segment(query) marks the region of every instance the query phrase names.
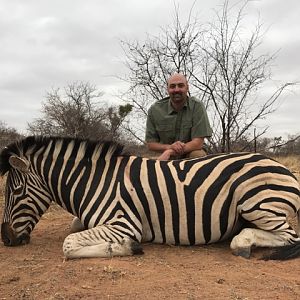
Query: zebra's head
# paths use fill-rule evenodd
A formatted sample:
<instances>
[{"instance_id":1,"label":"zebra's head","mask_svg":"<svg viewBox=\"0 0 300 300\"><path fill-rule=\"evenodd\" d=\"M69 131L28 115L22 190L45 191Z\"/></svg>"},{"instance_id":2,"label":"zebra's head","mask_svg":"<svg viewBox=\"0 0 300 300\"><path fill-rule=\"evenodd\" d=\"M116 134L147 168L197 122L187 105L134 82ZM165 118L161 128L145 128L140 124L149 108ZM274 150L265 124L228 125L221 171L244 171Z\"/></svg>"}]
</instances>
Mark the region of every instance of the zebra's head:
<instances>
[{"instance_id":1,"label":"zebra's head","mask_svg":"<svg viewBox=\"0 0 300 300\"><path fill-rule=\"evenodd\" d=\"M1 152L0 159L0 174L4 174L8 171L5 192L5 202L2 226L1 227L1 237L5 246L16 246L29 243L30 239L30 234L42 215L48 208L51 202L49 195L47 193L37 190L37 187L41 187L42 183L37 175L34 171L29 160L25 157L11 153L8 147Z\"/></svg>"}]
</instances>

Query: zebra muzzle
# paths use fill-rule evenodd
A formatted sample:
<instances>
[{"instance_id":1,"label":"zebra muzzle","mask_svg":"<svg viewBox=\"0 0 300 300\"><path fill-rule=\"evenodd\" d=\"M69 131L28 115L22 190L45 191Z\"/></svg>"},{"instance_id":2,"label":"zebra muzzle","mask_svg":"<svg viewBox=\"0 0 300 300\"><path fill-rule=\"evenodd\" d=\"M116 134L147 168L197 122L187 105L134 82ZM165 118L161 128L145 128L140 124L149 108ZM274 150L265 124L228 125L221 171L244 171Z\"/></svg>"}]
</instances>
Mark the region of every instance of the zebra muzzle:
<instances>
[{"instance_id":1,"label":"zebra muzzle","mask_svg":"<svg viewBox=\"0 0 300 300\"><path fill-rule=\"evenodd\" d=\"M30 235L27 233L22 233L20 236L16 236L16 235L14 231L9 224L10 223L2 223L1 228L1 237L3 242L5 246L16 246L21 245L28 244L30 240Z\"/></svg>"}]
</instances>

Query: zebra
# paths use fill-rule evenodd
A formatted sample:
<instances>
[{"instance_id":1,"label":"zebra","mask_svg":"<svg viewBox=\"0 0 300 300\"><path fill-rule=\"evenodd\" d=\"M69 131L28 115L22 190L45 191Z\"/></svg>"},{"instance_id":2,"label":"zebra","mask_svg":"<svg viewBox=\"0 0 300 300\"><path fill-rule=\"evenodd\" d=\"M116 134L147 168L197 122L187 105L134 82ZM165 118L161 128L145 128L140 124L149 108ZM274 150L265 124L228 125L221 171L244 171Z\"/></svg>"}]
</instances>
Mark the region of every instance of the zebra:
<instances>
[{"instance_id":1,"label":"zebra","mask_svg":"<svg viewBox=\"0 0 300 300\"><path fill-rule=\"evenodd\" d=\"M7 174L3 220L1 227L1 237L5 246L15 246L29 243L31 232L51 203L55 202L69 212L75 217L71 233L67 235L63 243L63 253L66 258L123 256L143 253L142 242L179 245L198 245L209 244L231 239L230 247L233 254L249 258L253 246L274 248L276 250L265 259L286 259L298 257L300 253L300 234L288 222L289 217L299 217L300 201L299 183L289 170L276 161L258 153L247 153L213 154L202 158L164 161L125 154L122 145L109 141L92 141L85 139L54 137L29 136L4 148L0 155L0 175Z\"/></svg>"}]
</instances>

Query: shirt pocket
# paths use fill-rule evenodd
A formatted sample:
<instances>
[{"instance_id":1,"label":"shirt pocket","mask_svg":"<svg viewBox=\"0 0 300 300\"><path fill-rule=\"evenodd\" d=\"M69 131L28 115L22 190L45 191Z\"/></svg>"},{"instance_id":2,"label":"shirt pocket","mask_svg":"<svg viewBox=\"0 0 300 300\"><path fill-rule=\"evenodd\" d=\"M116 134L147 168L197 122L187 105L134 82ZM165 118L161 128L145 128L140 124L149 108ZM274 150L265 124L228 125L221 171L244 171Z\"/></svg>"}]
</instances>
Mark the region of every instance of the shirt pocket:
<instances>
[{"instance_id":1,"label":"shirt pocket","mask_svg":"<svg viewBox=\"0 0 300 300\"><path fill-rule=\"evenodd\" d=\"M160 143L165 144L172 144L175 140L175 132L174 128L172 124L158 124L156 128L159 135L160 141Z\"/></svg>"}]
</instances>

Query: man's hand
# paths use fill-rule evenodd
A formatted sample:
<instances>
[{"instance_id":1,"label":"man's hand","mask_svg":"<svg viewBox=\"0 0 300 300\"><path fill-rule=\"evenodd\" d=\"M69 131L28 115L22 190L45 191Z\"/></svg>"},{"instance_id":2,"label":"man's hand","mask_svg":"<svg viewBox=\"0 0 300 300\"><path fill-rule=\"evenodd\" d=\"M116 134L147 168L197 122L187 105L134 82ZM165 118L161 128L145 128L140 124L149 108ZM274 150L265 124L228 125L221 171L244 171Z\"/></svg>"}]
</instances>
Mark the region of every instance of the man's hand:
<instances>
[{"instance_id":1,"label":"man's hand","mask_svg":"<svg viewBox=\"0 0 300 300\"><path fill-rule=\"evenodd\" d=\"M184 149L185 147L185 143L178 141L177 141L167 147L169 148L163 152L158 158L158 160L169 160L171 156L180 156L184 154L185 153Z\"/></svg>"},{"instance_id":2,"label":"man's hand","mask_svg":"<svg viewBox=\"0 0 300 300\"><path fill-rule=\"evenodd\" d=\"M171 144L169 149L173 150L175 153L171 155L183 155L185 152L185 143L184 143L180 141L177 141L172 144Z\"/></svg>"},{"instance_id":3,"label":"man's hand","mask_svg":"<svg viewBox=\"0 0 300 300\"><path fill-rule=\"evenodd\" d=\"M174 155L175 152L171 149L167 149L169 150L166 150L156 159L161 160L169 160L172 155Z\"/></svg>"}]
</instances>

